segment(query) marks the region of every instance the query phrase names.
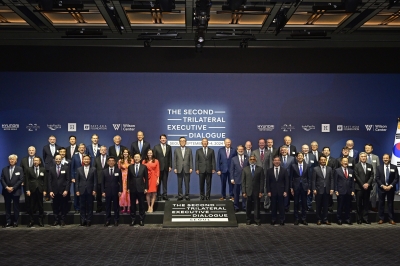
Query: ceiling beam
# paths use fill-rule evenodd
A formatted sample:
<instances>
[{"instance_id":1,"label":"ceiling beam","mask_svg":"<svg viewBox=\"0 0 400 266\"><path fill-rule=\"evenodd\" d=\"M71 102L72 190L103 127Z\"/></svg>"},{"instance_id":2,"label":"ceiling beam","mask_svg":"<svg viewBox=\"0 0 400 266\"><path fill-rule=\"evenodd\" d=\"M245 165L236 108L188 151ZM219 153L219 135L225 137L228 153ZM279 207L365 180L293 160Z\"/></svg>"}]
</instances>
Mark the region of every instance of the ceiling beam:
<instances>
[{"instance_id":1,"label":"ceiling beam","mask_svg":"<svg viewBox=\"0 0 400 266\"><path fill-rule=\"evenodd\" d=\"M7 6L12 10L24 20L32 27L38 31L39 32L45 32L43 29L36 24L21 11L15 3L9 0L3 0L3 3ZM18 2L19 5L22 6L24 6L23 5Z\"/></svg>"}]
</instances>

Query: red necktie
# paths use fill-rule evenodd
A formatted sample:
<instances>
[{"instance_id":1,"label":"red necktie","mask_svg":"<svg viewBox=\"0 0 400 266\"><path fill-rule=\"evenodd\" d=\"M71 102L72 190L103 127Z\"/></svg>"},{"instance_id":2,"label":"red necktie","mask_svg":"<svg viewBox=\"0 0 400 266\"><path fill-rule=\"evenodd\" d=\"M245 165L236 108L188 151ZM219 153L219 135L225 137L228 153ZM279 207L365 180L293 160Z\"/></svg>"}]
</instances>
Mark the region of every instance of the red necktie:
<instances>
[{"instance_id":1,"label":"red necktie","mask_svg":"<svg viewBox=\"0 0 400 266\"><path fill-rule=\"evenodd\" d=\"M344 172L344 174L347 180L348 176L347 169L345 167Z\"/></svg>"}]
</instances>

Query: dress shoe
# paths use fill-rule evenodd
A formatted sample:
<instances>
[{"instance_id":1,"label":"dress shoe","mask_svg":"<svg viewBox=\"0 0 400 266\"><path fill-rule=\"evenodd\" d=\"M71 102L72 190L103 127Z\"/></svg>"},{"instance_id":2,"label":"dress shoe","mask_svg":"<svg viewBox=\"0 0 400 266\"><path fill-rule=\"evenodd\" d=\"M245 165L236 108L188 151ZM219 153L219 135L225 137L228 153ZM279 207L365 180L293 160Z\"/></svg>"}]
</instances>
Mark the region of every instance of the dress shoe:
<instances>
[{"instance_id":1,"label":"dress shoe","mask_svg":"<svg viewBox=\"0 0 400 266\"><path fill-rule=\"evenodd\" d=\"M65 226L66 225L64 221L61 221L61 226Z\"/></svg>"},{"instance_id":2,"label":"dress shoe","mask_svg":"<svg viewBox=\"0 0 400 266\"><path fill-rule=\"evenodd\" d=\"M139 221L139 225L142 226L144 226L144 222L143 221Z\"/></svg>"},{"instance_id":3,"label":"dress shoe","mask_svg":"<svg viewBox=\"0 0 400 266\"><path fill-rule=\"evenodd\" d=\"M383 224L385 222L383 220L379 220L378 223L379 224Z\"/></svg>"},{"instance_id":4,"label":"dress shoe","mask_svg":"<svg viewBox=\"0 0 400 266\"><path fill-rule=\"evenodd\" d=\"M308 224L304 219L302 222L303 225L308 225Z\"/></svg>"},{"instance_id":5,"label":"dress shoe","mask_svg":"<svg viewBox=\"0 0 400 266\"><path fill-rule=\"evenodd\" d=\"M201 199L199 200L205 200L204 196L203 196L199 198Z\"/></svg>"},{"instance_id":6,"label":"dress shoe","mask_svg":"<svg viewBox=\"0 0 400 266\"><path fill-rule=\"evenodd\" d=\"M101 209L97 209L96 212L97 213L101 213L103 211Z\"/></svg>"},{"instance_id":7,"label":"dress shoe","mask_svg":"<svg viewBox=\"0 0 400 266\"><path fill-rule=\"evenodd\" d=\"M222 197L218 200L223 201L226 199L223 197Z\"/></svg>"},{"instance_id":8,"label":"dress shoe","mask_svg":"<svg viewBox=\"0 0 400 266\"><path fill-rule=\"evenodd\" d=\"M80 226L86 226L86 222L84 222L86 221L82 222L81 221Z\"/></svg>"},{"instance_id":9,"label":"dress shoe","mask_svg":"<svg viewBox=\"0 0 400 266\"><path fill-rule=\"evenodd\" d=\"M280 225L283 226L286 224L284 222L280 222Z\"/></svg>"},{"instance_id":10,"label":"dress shoe","mask_svg":"<svg viewBox=\"0 0 400 266\"><path fill-rule=\"evenodd\" d=\"M317 225L321 225L321 221L319 219L317 222Z\"/></svg>"},{"instance_id":11,"label":"dress shoe","mask_svg":"<svg viewBox=\"0 0 400 266\"><path fill-rule=\"evenodd\" d=\"M288 213L289 211L289 209L285 209L285 212Z\"/></svg>"},{"instance_id":12,"label":"dress shoe","mask_svg":"<svg viewBox=\"0 0 400 266\"><path fill-rule=\"evenodd\" d=\"M299 225L299 221L297 220L295 220L294 223L294 225Z\"/></svg>"},{"instance_id":13,"label":"dress shoe","mask_svg":"<svg viewBox=\"0 0 400 266\"><path fill-rule=\"evenodd\" d=\"M14 222L13 227L18 227L18 225L19 224L15 223Z\"/></svg>"},{"instance_id":14,"label":"dress shoe","mask_svg":"<svg viewBox=\"0 0 400 266\"><path fill-rule=\"evenodd\" d=\"M11 224L8 223L2 226L4 228L8 227L11 227Z\"/></svg>"},{"instance_id":15,"label":"dress shoe","mask_svg":"<svg viewBox=\"0 0 400 266\"><path fill-rule=\"evenodd\" d=\"M74 213L77 214L80 212L77 210L76 209Z\"/></svg>"},{"instance_id":16,"label":"dress shoe","mask_svg":"<svg viewBox=\"0 0 400 266\"><path fill-rule=\"evenodd\" d=\"M338 221L337 222L338 225L342 225L342 221L340 220Z\"/></svg>"},{"instance_id":17,"label":"dress shoe","mask_svg":"<svg viewBox=\"0 0 400 266\"><path fill-rule=\"evenodd\" d=\"M364 220L364 223L369 224L371 224L369 220Z\"/></svg>"},{"instance_id":18,"label":"dress shoe","mask_svg":"<svg viewBox=\"0 0 400 266\"><path fill-rule=\"evenodd\" d=\"M161 201L162 199L161 195L160 197L159 195L157 198L157 201Z\"/></svg>"},{"instance_id":19,"label":"dress shoe","mask_svg":"<svg viewBox=\"0 0 400 266\"><path fill-rule=\"evenodd\" d=\"M348 220L345 222L349 225L350 225L354 224L349 220Z\"/></svg>"},{"instance_id":20,"label":"dress shoe","mask_svg":"<svg viewBox=\"0 0 400 266\"><path fill-rule=\"evenodd\" d=\"M132 221L130 224L130 226L135 226L136 225L136 221Z\"/></svg>"},{"instance_id":21,"label":"dress shoe","mask_svg":"<svg viewBox=\"0 0 400 266\"><path fill-rule=\"evenodd\" d=\"M357 224L362 224L362 221L361 220L357 220Z\"/></svg>"},{"instance_id":22,"label":"dress shoe","mask_svg":"<svg viewBox=\"0 0 400 266\"><path fill-rule=\"evenodd\" d=\"M167 196L163 196L163 200L168 201L169 201L169 198Z\"/></svg>"},{"instance_id":23,"label":"dress shoe","mask_svg":"<svg viewBox=\"0 0 400 266\"><path fill-rule=\"evenodd\" d=\"M260 222L256 222L255 224L256 226L260 226L262 224Z\"/></svg>"},{"instance_id":24,"label":"dress shoe","mask_svg":"<svg viewBox=\"0 0 400 266\"><path fill-rule=\"evenodd\" d=\"M311 208L308 208L307 211L309 212L313 212L315 211Z\"/></svg>"},{"instance_id":25,"label":"dress shoe","mask_svg":"<svg viewBox=\"0 0 400 266\"><path fill-rule=\"evenodd\" d=\"M333 213L333 208L329 207L331 208L328 208L328 212Z\"/></svg>"},{"instance_id":26,"label":"dress shoe","mask_svg":"<svg viewBox=\"0 0 400 266\"><path fill-rule=\"evenodd\" d=\"M205 198L207 199L205 200L208 200L209 202L210 198L209 196Z\"/></svg>"},{"instance_id":27,"label":"dress shoe","mask_svg":"<svg viewBox=\"0 0 400 266\"><path fill-rule=\"evenodd\" d=\"M183 200L183 197L177 197L179 198L176 200L181 201Z\"/></svg>"},{"instance_id":28,"label":"dress shoe","mask_svg":"<svg viewBox=\"0 0 400 266\"><path fill-rule=\"evenodd\" d=\"M190 198L188 197L186 197L185 200L190 201Z\"/></svg>"},{"instance_id":29,"label":"dress shoe","mask_svg":"<svg viewBox=\"0 0 400 266\"><path fill-rule=\"evenodd\" d=\"M326 225L330 225L332 224L328 221L325 221L324 224Z\"/></svg>"},{"instance_id":30,"label":"dress shoe","mask_svg":"<svg viewBox=\"0 0 400 266\"><path fill-rule=\"evenodd\" d=\"M88 227L92 226L91 225L91 222L89 220L86 225Z\"/></svg>"},{"instance_id":31,"label":"dress shoe","mask_svg":"<svg viewBox=\"0 0 400 266\"><path fill-rule=\"evenodd\" d=\"M378 209L376 208L371 208L371 211L376 212L378 212Z\"/></svg>"},{"instance_id":32,"label":"dress shoe","mask_svg":"<svg viewBox=\"0 0 400 266\"><path fill-rule=\"evenodd\" d=\"M108 220L104 225L104 227L108 227L110 224L110 222Z\"/></svg>"},{"instance_id":33,"label":"dress shoe","mask_svg":"<svg viewBox=\"0 0 400 266\"><path fill-rule=\"evenodd\" d=\"M59 224L56 220L53 224L53 226L57 226Z\"/></svg>"},{"instance_id":34,"label":"dress shoe","mask_svg":"<svg viewBox=\"0 0 400 266\"><path fill-rule=\"evenodd\" d=\"M392 219L391 221L390 219L389 224L393 225L397 225L396 224Z\"/></svg>"},{"instance_id":35,"label":"dress shoe","mask_svg":"<svg viewBox=\"0 0 400 266\"><path fill-rule=\"evenodd\" d=\"M246 225L250 225L251 223L251 221L246 221Z\"/></svg>"},{"instance_id":36,"label":"dress shoe","mask_svg":"<svg viewBox=\"0 0 400 266\"><path fill-rule=\"evenodd\" d=\"M271 225L275 225L276 222L275 221L271 221L270 225L271 223Z\"/></svg>"},{"instance_id":37,"label":"dress shoe","mask_svg":"<svg viewBox=\"0 0 400 266\"><path fill-rule=\"evenodd\" d=\"M117 221L115 221L114 226L119 226L119 222Z\"/></svg>"},{"instance_id":38,"label":"dress shoe","mask_svg":"<svg viewBox=\"0 0 400 266\"><path fill-rule=\"evenodd\" d=\"M44 225L43 221L39 221L39 225L40 227L44 227Z\"/></svg>"}]
</instances>

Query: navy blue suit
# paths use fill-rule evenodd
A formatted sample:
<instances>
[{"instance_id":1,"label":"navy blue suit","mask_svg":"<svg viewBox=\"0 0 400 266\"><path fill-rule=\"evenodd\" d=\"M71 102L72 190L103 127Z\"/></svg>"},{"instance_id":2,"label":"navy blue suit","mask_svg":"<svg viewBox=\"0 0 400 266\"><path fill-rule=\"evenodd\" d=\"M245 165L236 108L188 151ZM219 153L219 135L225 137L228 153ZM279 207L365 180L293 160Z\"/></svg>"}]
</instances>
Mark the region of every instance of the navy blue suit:
<instances>
[{"instance_id":1,"label":"navy blue suit","mask_svg":"<svg viewBox=\"0 0 400 266\"><path fill-rule=\"evenodd\" d=\"M76 179L77 173L78 168L82 167L83 154L81 159L80 155L81 157L80 153L75 153L72 158L71 160L70 169L71 179ZM75 192L77 191L76 187L76 183L73 183L72 186L72 193L74 196L74 208L76 211L80 211L80 200L79 196L77 196Z\"/></svg>"},{"instance_id":2,"label":"navy blue suit","mask_svg":"<svg viewBox=\"0 0 400 266\"><path fill-rule=\"evenodd\" d=\"M249 165L249 163L248 159L246 155L242 155L243 157L243 166L241 166L239 158L240 156L238 155L232 158L229 171L231 176L229 181L230 183L233 179L235 183L233 188L234 198L234 206L235 210L239 210L239 199L241 194L242 186L242 182L241 177L244 166L245 167ZM242 209L246 211L246 199L242 197Z\"/></svg>"},{"instance_id":3,"label":"navy blue suit","mask_svg":"<svg viewBox=\"0 0 400 266\"><path fill-rule=\"evenodd\" d=\"M82 223L86 222L90 222L93 214L93 198L92 193L97 190L97 183L98 185L97 176L97 172L95 167L89 167L87 178L85 175L84 166L77 169L76 180L76 190L80 195L80 214Z\"/></svg>"},{"instance_id":4,"label":"navy blue suit","mask_svg":"<svg viewBox=\"0 0 400 266\"><path fill-rule=\"evenodd\" d=\"M24 172L22 167L15 165L13 173L10 180L10 171L9 173L10 166L4 167L1 174L2 193L4 197L6 210L6 223L11 225L11 202L13 202L14 210L14 220L13 222L18 224L19 212L19 200L21 193L21 185L24 179ZM11 193L6 190L6 187L11 187L14 189Z\"/></svg>"},{"instance_id":5,"label":"navy blue suit","mask_svg":"<svg viewBox=\"0 0 400 266\"><path fill-rule=\"evenodd\" d=\"M48 144L43 147L43 157L45 168L47 171L49 170L51 166L55 165L55 161L54 160L55 156L59 154L59 150L61 147L55 144L54 143L55 148L54 152L54 156L52 155L50 147L50 144Z\"/></svg>"},{"instance_id":6,"label":"navy blue suit","mask_svg":"<svg viewBox=\"0 0 400 266\"><path fill-rule=\"evenodd\" d=\"M63 221L65 220L65 216L67 212L67 202L68 196L63 196L64 191L69 191L70 185L70 169L69 164L60 165L60 174L57 173L57 165L52 166L49 171L48 178L48 188L49 192L54 192L53 205L53 210L54 218L56 222Z\"/></svg>"},{"instance_id":7,"label":"navy blue suit","mask_svg":"<svg viewBox=\"0 0 400 266\"><path fill-rule=\"evenodd\" d=\"M91 158L91 164L89 165L94 166L95 164L95 158L100 156L100 150L101 144L98 144L97 147L96 153L94 153L92 144L86 146L86 154L88 154Z\"/></svg>"},{"instance_id":8,"label":"navy blue suit","mask_svg":"<svg viewBox=\"0 0 400 266\"><path fill-rule=\"evenodd\" d=\"M338 204L337 213L337 220L340 221L345 220L350 223L350 212L352 201L352 192L354 192L354 181L353 170L349 168L346 169L347 173L347 178L345 177L343 168L341 167L334 170L334 191L339 194L337 197ZM343 215L343 210L345 214Z\"/></svg>"},{"instance_id":9,"label":"navy blue suit","mask_svg":"<svg viewBox=\"0 0 400 266\"><path fill-rule=\"evenodd\" d=\"M328 209L330 190L334 190L334 186L333 169L327 165L325 169L326 174L324 178L321 166L317 166L313 168L312 181L312 191L316 191L318 195L315 195L316 205L316 210L317 220L324 222L328 221L327 220Z\"/></svg>"},{"instance_id":10,"label":"navy blue suit","mask_svg":"<svg viewBox=\"0 0 400 266\"><path fill-rule=\"evenodd\" d=\"M226 184L228 181L229 191L229 195L230 197L234 197L233 188L233 184L229 181L231 180L230 175L230 167L232 158L236 156L237 154L236 150L230 148L229 153L229 157L227 157L226 147L224 147L219 149L217 156L217 160L216 169L217 173L219 170L221 173L220 177L221 183L221 192L222 198L226 198Z\"/></svg>"},{"instance_id":11,"label":"navy blue suit","mask_svg":"<svg viewBox=\"0 0 400 266\"><path fill-rule=\"evenodd\" d=\"M138 167L138 172L136 175L136 164L131 164L128 168L127 182L127 186L129 190L131 206L130 208L132 221L135 221L136 217L136 205L135 203L138 199L139 211L139 221L143 221L145 217L145 209L144 204L145 196L144 191L149 189L148 171L146 166L140 163Z\"/></svg>"},{"instance_id":12,"label":"navy blue suit","mask_svg":"<svg viewBox=\"0 0 400 266\"><path fill-rule=\"evenodd\" d=\"M301 199L302 209L301 208L302 216L302 220L306 222L307 200L307 193L310 188L311 172L310 167L307 163L303 162L302 167L302 172L300 175L300 169L298 163L293 163L290 167L290 187L294 192L294 215L296 220L299 220L298 213L298 208Z\"/></svg>"},{"instance_id":13,"label":"navy blue suit","mask_svg":"<svg viewBox=\"0 0 400 266\"><path fill-rule=\"evenodd\" d=\"M113 202L114 218L115 222L119 221L119 213L120 209L119 202L119 192L123 193L122 192L122 174L120 169L116 166L114 166L113 171L113 175L110 175L110 166L102 170L103 179L102 180L102 185L101 189L102 193L105 193L106 209L106 221L109 222L111 218L111 202Z\"/></svg>"},{"instance_id":14,"label":"navy blue suit","mask_svg":"<svg viewBox=\"0 0 400 266\"><path fill-rule=\"evenodd\" d=\"M289 196L284 197L284 192L288 193L289 187L289 175L287 170L283 166L278 167L279 174L276 180L275 173L275 165L274 167L267 169L266 182L267 193L271 193L271 218L272 222L275 222L277 218L277 209L279 209L280 221L282 224L285 220L284 199Z\"/></svg>"},{"instance_id":15,"label":"navy blue suit","mask_svg":"<svg viewBox=\"0 0 400 266\"><path fill-rule=\"evenodd\" d=\"M376 173L376 181L378 189L379 203L379 217L383 222L384 218L385 199L387 196L388 214L390 220L394 220L394 210L393 206L394 201L394 197L396 185L399 181L399 175L397 167L393 164L389 164L389 177L387 181L385 174L386 169L386 165L382 164L377 168ZM385 191L382 187L383 185L388 186L392 185L392 187L389 191Z\"/></svg>"},{"instance_id":16,"label":"navy blue suit","mask_svg":"<svg viewBox=\"0 0 400 266\"><path fill-rule=\"evenodd\" d=\"M355 159L354 160L354 163L358 163L359 157L359 151L358 151L354 149L353 150L353 156L351 156L351 158ZM343 153L341 151L339 158L342 157L343 157ZM350 155L348 156L350 157ZM354 165L353 166L354 168Z\"/></svg>"}]
</instances>

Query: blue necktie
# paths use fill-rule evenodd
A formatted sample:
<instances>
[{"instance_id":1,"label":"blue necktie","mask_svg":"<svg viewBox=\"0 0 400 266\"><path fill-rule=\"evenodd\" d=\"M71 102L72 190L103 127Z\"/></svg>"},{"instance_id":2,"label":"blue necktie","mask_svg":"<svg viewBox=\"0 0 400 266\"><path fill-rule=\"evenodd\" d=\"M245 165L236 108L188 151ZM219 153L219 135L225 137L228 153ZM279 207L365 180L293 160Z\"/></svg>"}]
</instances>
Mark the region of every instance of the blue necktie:
<instances>
[{"instance_id":1,"label":"blue necktie","mask_svg":"<svg viewBox=\"0 0 400 266\"><path fill-rule=\"evenodd\" d=\"M387 185L389 182L389 177L390 173L389 172L389 168L387 164L386 169L386 176L385 181Z\"/></svg>"},{"instance_id":2,"label":"blue necktie","mask_svg":"<svg viewBox=\"0 0 400 266\"><path fill-rule=\"evenodd\" d=\"M140 140L139 145L140 153L142 150L142 144Z\"/></svg>"},{"instance_id":3,"label":"blue necktie","mask_svg":"<svg viewBox=\"0 0 400 266\"><path fill-rule=\"evenodd\" d=\"M138 174L138 165L136 165L136 177Z\"/></svg>"},{"instance_id":4,"label":"blue necktie","mask_svg":"<svg viewBox=\"0 0 400 266\"><path fill-rule=\"evenodd\" d=\"M302 164L299 164L300 177L301 176L302 176L303 171L302 166Z\"/></svg>"},{"instance_id":5,"label":"blue necktie","mask_svg":"<svg viewBox=\"0 0 400 266\"><path fill-rule=\"evenodd\" d=\"M251 166L251 171L253 178L254 176L254 166Z\"/></svg>"},{"instance_id":6,"label":"blue necktie","mask_svg":"<svg viewBox=\"0 0 400 266\"><path fill-rule=\"evenodd\" d=\"M283 164L285 168L286 166L286 157L283 157Z\"/></svg>"}]
</instances>

